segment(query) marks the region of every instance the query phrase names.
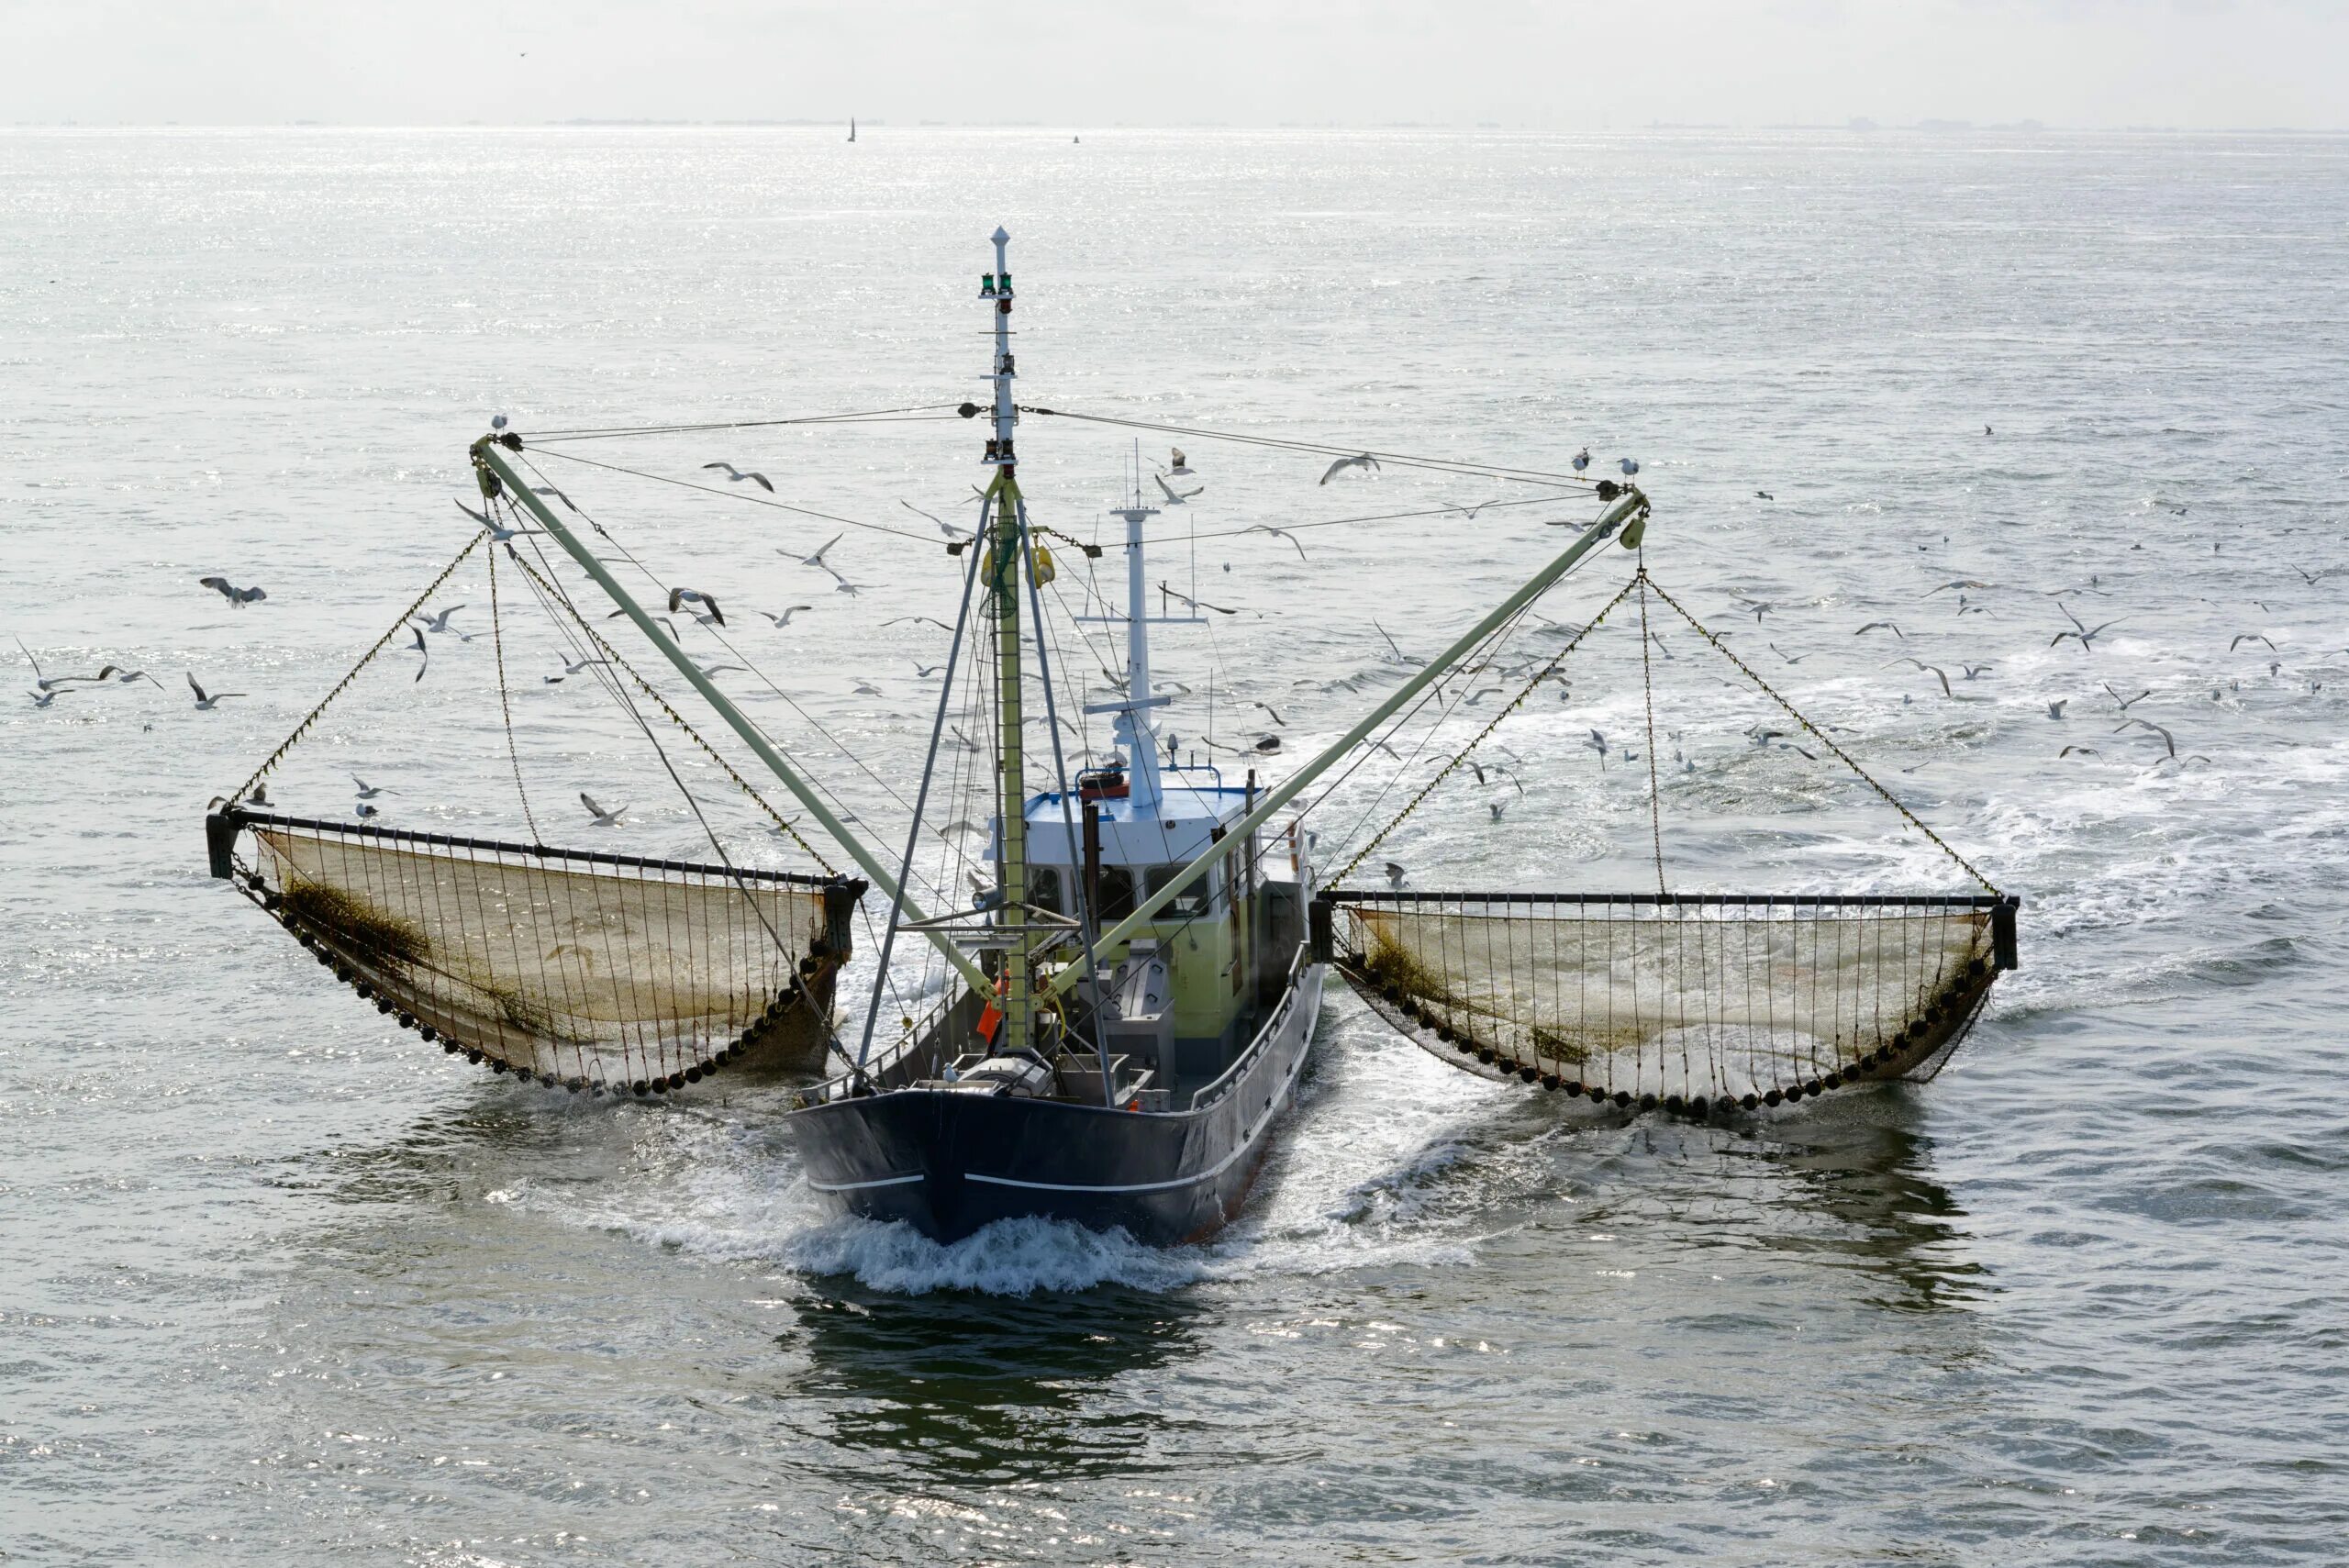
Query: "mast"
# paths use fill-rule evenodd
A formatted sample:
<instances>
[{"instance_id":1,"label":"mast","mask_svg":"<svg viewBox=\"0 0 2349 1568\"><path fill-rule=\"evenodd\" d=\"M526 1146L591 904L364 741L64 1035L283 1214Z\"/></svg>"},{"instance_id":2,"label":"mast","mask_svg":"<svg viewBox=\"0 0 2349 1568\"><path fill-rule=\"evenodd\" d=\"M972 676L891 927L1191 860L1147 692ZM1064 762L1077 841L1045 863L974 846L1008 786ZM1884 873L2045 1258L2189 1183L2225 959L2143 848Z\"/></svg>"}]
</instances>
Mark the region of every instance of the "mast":
<instances>
[{"instance_id":1,"label":"mast","mask_svg":"<svg viewBox=\"0 0 2349 1568\"><path fill-rule=\"evenodd\" d=\"M1030 1046L1032 1035L1029 883L1025 840L1022 675L1020 651L1021 499L1016 483L1014 431L1018 415L1013 402L1014 361L1008 343L1013 291L1008 266L1008 232L1000 227L992 234L996 269L984 280L981 296L994 306L993 430L983 461L996 467L996 478L990 487L992 528L987 566L988 598L996 630L1000 764L999 806L998 921L1016 930L1004 954L1002 1028L992 1048L999 1054Z\"/></svg>"}]
</instances>

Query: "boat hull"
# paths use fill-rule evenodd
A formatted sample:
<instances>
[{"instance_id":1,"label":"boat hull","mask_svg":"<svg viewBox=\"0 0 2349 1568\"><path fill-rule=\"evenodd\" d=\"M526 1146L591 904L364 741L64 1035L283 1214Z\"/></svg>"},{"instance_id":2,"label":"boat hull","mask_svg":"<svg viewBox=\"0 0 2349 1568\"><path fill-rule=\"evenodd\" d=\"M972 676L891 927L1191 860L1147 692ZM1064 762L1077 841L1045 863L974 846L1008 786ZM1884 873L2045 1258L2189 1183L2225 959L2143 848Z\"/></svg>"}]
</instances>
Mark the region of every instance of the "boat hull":
<instances>
[{"instance_id":1,"label":"boat hull","mask_svg":"<svg viewBox=\"0 0 2349 1568\"><path fill-rule=\"evenodd\" d=\"M1174 1244L1209 1235L1237 1215L1271 1145L1275 1122L1293 1098L1318 1021L1325 968L1305 964L1283 1004L1233 1068L1183 1111L1148 1112L938 1089L902 1089L809 1106L788 1118L813 1189L843 1211L876 1220L906 1222L932 1239L950 1243L998 1220L1036 1216L1128 1233L1150 1244Z\"/></svg>"}]
</instances>

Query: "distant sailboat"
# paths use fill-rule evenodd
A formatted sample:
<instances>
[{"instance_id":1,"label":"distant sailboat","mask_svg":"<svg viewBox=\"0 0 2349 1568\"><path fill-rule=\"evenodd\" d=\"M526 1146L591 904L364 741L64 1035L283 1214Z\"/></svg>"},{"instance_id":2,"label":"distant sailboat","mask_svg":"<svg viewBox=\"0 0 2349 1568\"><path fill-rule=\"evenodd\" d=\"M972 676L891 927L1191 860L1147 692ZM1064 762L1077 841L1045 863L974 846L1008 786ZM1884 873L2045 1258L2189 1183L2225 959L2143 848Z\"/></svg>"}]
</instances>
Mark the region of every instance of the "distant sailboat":
<instances>
[{"instance_id":1,"label":"distant sailboat","mask_svg":"<svg viewBox=\"0 0 2349 1568\"><path fill-rule=\"evenodd\" d=\"M855 118L852 117L847 140L851 143L854 143L857 139Z\"/></svg>"}]
</instances>

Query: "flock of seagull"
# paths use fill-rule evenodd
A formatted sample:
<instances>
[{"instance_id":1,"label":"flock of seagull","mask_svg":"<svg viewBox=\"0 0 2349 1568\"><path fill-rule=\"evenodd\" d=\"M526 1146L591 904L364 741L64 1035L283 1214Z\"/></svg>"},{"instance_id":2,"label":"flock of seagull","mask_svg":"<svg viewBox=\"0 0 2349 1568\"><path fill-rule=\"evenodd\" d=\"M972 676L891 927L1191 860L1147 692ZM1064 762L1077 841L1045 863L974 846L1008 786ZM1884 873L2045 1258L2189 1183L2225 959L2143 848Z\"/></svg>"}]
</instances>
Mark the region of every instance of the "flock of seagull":
<instances>
[{"instance_id":1,"label":"flock of seagull","mask_svg":"<svg viewBox=\"0 0 2349 1568\"><path fill-rule=\"evenodd\" d=\"M2066 624L2052 631L2050 649L2073 641L2084 658L2096 658L2099 639L2131 622L2126 614L2088 624L2076 613L2068 599L2112 596L2093 575L2085 585L2029 591L2052 599ZM17 645L34 671L33 704L43 710L73 693L144 681L161 690L161 684L147 672L107 663L90 674L50 674L19 639ZM2133 734L2164 749L2154 768L2210 761L2199 752L2180 753L2174 730L2129 710L2156 694L2148 686L2126 697L2109 682L2099 683L2117 719L2112 735ZM469 643L476 634L454 623L465 604L411 617L402 651L417 658L413 682L421 682L429 670L435 639L451 638ZM1450 695L1446 684L1464 681L1469 688L1457 699L1464 709L1514 688L1501 684L1481 686L1479 677L1522 678L1544 662L1538 652L1508 665L1491 662L1452 672L1438 687L1439 697ZM1954 660L1957 673L1906 651L1882 667L1909 666L1937 682L1943 699L1956 702L1987 702L1956 690L1996 673L1994 662ZM702 628L730 625L717 595L701 588L670 587L662 620L674 635L677 617L688 617ZM1959 626L1967 616L1994 613L1980 596L2000 593L1998 584L1968 575L1939 583L1921 597L1933 604L1951 593ZM1168 506L1185 505L1202 495L1206 487L1180 448L1174 448L1171 464L1154 465L1153 482ZM831 579L832 592L854 597L863 592L830 559L845 536L843 529L809 552L784 547L777 554ZM1464 764L1483 790L1502 780L1516 792L1482 802L1496 825L1525 788L1514 766L1470 759ZM1258 700L1248 705L1269 717L1273 728L1248 745L1207 745L1241 756L1268 757L1281 753L1287 718L1272 704ZM239 612L270 597L261 585L239 585L222 575L205 575L196 581ZM1376 454L1365 451L1331 460L1317 481L1322 486L1349 473L1368 475L1381 471ZM1595 727L1583 742L1603 772L1610 757L1626 763L1638 761L1642 752L1615 746ZM719 459L701 465L735 484L753 484L772 495L776 487L765 473ZM245 693L210 690L191 672L183 672L196 712L211 712ZM506 526L459 500L456 505L499 542L544 530ZM1753 744L1814 755L1783 731L1756 726L1746 732ZM1909 644L1911 633L1889 617L1865 620L1852 636L1888 635L1898 644ZM620 826L628 805L608 810L583 791L578 797L593 827ZM391 791L355 778L354 814L363 817L378 815L375 800ZM1391 671L1423 666L1425 661L1408 654L1374 620L1386 649L1384 662ZM1732 590L1736 613L1752 615L1757 629L1779 605ZM1181 593L1161 583L1162 597L1198 610L1231 617L1239 611ZM759 611L777 631L791 627L795 617L816 611L815 602L788 604L778 612ZM550 686L609 662L602 658L567 660L562 672L540 677ZM931 522L949 541L968 540L974 531L955 527L907 501L900 505ZM1305 545L1288 529L1260 522L1243 530L1284 541L1307 560ZM1330 682L1299 682L1327 689L1359 691L1381 679L1373 672ZM2227 649L2232 654L2253 643L2275 654L2277 646L2264 631L2235 632ZM2064 722L2073 697L2046 699L2044 715L2051 722ZM704 678L747 671L742 664L696 662ZM2101 756L2098 747L2075 743L2063 746L2057 759ZM1788 667L1803 662L1810 653L1789 653L1767 639L1763 645ZM882 622L883 627L923 622L951 630L933 616L909 616ZM1568 637L1582 629L1535 617L1542 631ZM912 661L916 680L935 679L943 666ZM1586 447L1577 451L1569 464L1576 474L1586 473L1593 462ZM1681 751L1674 730L1675 771L1693 773L1697 764ZM2310 571L2294 566L2304 584L2314 586L2333 570ZM1614 464L1627 477L1640 473L1638 460L1625 457ZM882 695L870 678L860 678L853 688L862 695ZM1386 867L1390 881L1399 886L1407 872L1391 861ZM1450 508L1472 518L1488 503ZM1104 667L1102 674L1113 687L1125 688L1116 673ZM1564 675L1557 675L1561 701L1573 695ZM1160 690L1188 692L1180 682L1160 682ZM1492 748L1511 765L1521 761L1504 748ZM533 488L572 505L558 488ZM1674 655L1653 632L1650 639L1667 659ZM1402 761L1386 741L1365 742ZM2281 675L2281 659L2268 662L2270 676ZM1180 738L1166 738L1171 759ZM2321 681L2310 678L2309 691L2321 690ZM2223 691L2213 686L2210 700L2222 700ZM1775 499L1767 491L1755 492L1760 500ZM1179 490L1172 481L1191 481ZM956 730L959 744L972 744Z\"/></svg>"}]
</instances>

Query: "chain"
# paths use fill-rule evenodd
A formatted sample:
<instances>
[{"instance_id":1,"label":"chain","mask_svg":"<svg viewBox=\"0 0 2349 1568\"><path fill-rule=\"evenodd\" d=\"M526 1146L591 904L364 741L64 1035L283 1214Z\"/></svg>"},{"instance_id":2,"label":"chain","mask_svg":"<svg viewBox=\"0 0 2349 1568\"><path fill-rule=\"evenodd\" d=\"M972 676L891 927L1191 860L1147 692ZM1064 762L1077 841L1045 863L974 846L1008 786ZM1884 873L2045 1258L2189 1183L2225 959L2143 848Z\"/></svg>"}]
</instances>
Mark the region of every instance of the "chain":
<instances>
[{"instance_id":1,"label":"chain","mask_svg":"<svg viewBox=\"0 0 2349 1568\"><path fill-rule=\"evenodd\" d=\"M1631 593L1638 582L1637 575L1612 598L1586 627L1563 646L1544 666L1461 751L1452 757L1396 816L1381 828L1330 883L1332 886L1342 884L1485 740L1490 737L1505 718L1520 707L1542 683L1552 677L1566 657Z\"/></svg>"},{"instance_id":2,"label":"chain","mask_svg":"<svg viewBox=\"0 0 2349 1568\"><path fill-rule=\"evenodd\" d=\"M1898 813L1991 894L2003 896L2001 891L1855 762L1840 745L1806 717L1657 584L1654 592L1684 618L1712 648L1737 668L1753 685L1771 698L1811 737L1830 751Z\"/></svg>"},{"instance_id":3,"label":"chain","mask_svg":"<svg viewBox=\"0 0 2349 1568\"><path fill-rule=\"evenodd\" d=\"M520 805L534 844L544 844L527 795L512 722L506 669L503 654L502 624L496 571L496 551L493 549L487 555L493 639L502 717L508 752Z\"/></svg>"},{"instance_id":4,"label":"chain","mask_svg":"<svg viewBox=\"0 0 2349 1568\"><path fill-rule=\"evenodd\" d=\"M512 559L546 595L550 601L562 606L598 651L627 675L646 696L722 771L763 812L828 874L838 875L838 872L796 828L793 822L784 817L648 682L579 613L563 593L542 576L518 553Z\"/></svg>"},{"instance_id":5,"label":"chain","mask_svg":"<svg viewBox=\"0 0 2349 1568\"><path fill-rule=\"evenodd\" d=\"M364 668L420 610L488 535L485 528L475 535L322 699L264 761L230 800L246 799Z\"/></svg>"},{"instance_id":6,"label":"chain","mask_svg":"<svg viewBox=\"0 0 2349 1568\"><path fill-rule=\"evenodd\" d=\"M1652 838L1659 895L1665 896L1666 890L1660 829L1660 793L1657 772L1647 592L1649 579L1644 565L1642 550L1639 567L1633 580L1640 589L1639 594L1647 760L1649 763Z\"/></svg>"}]
</instances>

